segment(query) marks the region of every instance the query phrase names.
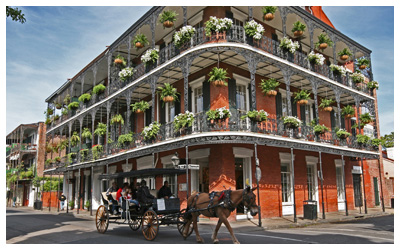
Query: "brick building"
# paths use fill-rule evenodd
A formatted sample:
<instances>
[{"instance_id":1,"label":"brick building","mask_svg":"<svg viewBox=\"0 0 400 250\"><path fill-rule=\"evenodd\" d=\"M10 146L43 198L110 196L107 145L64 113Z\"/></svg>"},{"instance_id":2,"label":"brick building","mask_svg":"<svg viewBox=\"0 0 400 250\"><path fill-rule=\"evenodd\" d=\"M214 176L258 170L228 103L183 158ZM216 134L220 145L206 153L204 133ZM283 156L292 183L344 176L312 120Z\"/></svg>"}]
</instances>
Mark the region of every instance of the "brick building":
<instances>
[{"instance_id":1,"label":"brick building","mask_svg":"<svg viewBox=\"0 0 400 250\"><path fill-rule=\"evenodd\" d=\"M190 7L153 7L102 53L45 100L50 108L58 114L56 107L63 103L71 108L48 125L47 141L68 140L70 145L61 160L46 165L45 174L65 173L64 192L81 209L86 200L92 200L93 210L101 204L100 193L111 184L98 178L101 174L124 172L149 168L172 168L171 158L176 151L181 158L186 158L186 145L189 163L200 165L199 170L189 170L189 191L210 192L229 188L238 189L248 184L255 186L256 157L263 176L259 181L262 218L303 213L303 201L316 200L319 212L343 211L360 207L381 205L386 191L381 182L382 164L380 147L371 144L373 138L379 138L379 123L376 90L366 87L373 79L370 57L371 51L335 29L320 7L278 7L272 20L264 20L262 7ZM211 16L233 20L229 30L208 35L205 27ZM186 196L185 175L169 179L173 193L181 198L184 208ZM227 86L217 86L209 81L209 74L214 67L227 70ZM164 102L158 89L169 82L180 94L175 102ZM245 23L252 19L263 27L264 32L258 41L246 35ZM178 15L173 28L165 28L159 21L161 12L173 9ZM194 36L179 45L174 33L188 24L195 28ZM174 118L188 111L194 114L192 126L175 129ZM266 95L262 92L261 81L269 79L277 79L276 95ZM268 112L268 120L260 122L241 117L249 112L261 110ZM232 113L227 119L209 119L208 111L224 107ZM142 131L156 120L162 125L155 138L145 138ZM303 35L296 38L290 29L297 20L307 25ZM143 113L132 112L131 105L140 101L146 101L150 107ZM159 189L166 177L146 178L151 190ZM324 50L314 45L324 33L333 43ZM300 45L293 52L287 51L279 45L288 38ZM303 122L298 128L284 125L285 117L296 116ZM310 52L321 54L325 60L320 66L307 61ZM294 98L301 89L311 94L307 104L301 104ZM140 33L149 39L143 48L136 48L136 36ZM144 63L150 49L157 49L158 58L152 63ZM332 99L331 111L325 111L320 105L323 100ZM314 133L316 123L325 125L328 130L322 134ZM353 55L348 59L340 59L338 53L346 48ZM357 71L364 77L360 84L352 80L352 74ZM352 117L345 117L342 112L348 106L355 111ZM120 72L126 72L125 67L133 67L132 75L121 78ZM237 219L248 216L240 206L235 213ZM342 75L335 74L330 65L342 66ZM335 132L339 129L349 132L348 137L342 138ZM356 139L358 134L370 136L363 144ZM369 60L368 68L362 69L361 62L365 59ZM366 113L376 119L361 121ZM93 133L102 127L100 123L105 124L104 133ZM105 88L104 93L96 92L102 84ZM83 102L84 94L90 94L89 101ZM131 137L126 144L119 138Z\"/></svg>"}]
</instances>

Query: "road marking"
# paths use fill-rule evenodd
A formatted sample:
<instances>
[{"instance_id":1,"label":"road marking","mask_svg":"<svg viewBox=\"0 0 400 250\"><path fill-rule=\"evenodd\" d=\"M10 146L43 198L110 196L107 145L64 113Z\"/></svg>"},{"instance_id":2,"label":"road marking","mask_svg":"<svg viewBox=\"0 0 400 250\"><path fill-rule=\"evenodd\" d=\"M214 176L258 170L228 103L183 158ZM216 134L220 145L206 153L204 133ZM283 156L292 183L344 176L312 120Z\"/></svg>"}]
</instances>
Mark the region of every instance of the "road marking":
<instances>
[{"instance_id":1,"label":"road marking","mask_svg":"<svg viewBox=\"0 0 400 250\"><path fill-rule=\"evenodd\" d=\"M308 243L314 244L318 244L318 242L306 241L297 239L281 237L273 236L263 235L253 234L239 233L235 233L235 235L251 236L256 237L272 238L277 239L292 241ZM219 234L229 234L229 232L219 232ZM202 233L205 234L213 234L211 233Z\"/></svg>"},{"instance_id":2,"label":"road marking","mask_svg":"<svg viewBox=\"0 0 400 250\"><path fill-rule=\"evenodd\" d=\"M352 234L350 235L344 235L348 237L348 236L352 237L352 236L356 237L367 238L374 238L387 241L391 241L394 242L394 240L386 238L376 237L375 236L363 235ZM314 233L312 234L316 233L316 231L312 231L305 230L301 232L303 232ZM331 233L334 234L338 235L341 233L337 233L333 232ZM329 230L331 229L326 229Z\"/></svg>"}]
</instances>

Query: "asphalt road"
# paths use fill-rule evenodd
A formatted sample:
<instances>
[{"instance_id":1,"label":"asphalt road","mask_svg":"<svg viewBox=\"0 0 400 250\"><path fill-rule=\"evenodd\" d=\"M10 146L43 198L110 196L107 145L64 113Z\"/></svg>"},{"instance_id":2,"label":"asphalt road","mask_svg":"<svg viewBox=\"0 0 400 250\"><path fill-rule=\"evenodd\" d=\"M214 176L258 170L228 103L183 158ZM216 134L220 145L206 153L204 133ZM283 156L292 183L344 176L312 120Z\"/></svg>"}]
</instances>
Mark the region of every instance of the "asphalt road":
<instances>
[{"instance_id":1,"label":"asphalt road","mask_svg":"<svg viewBox=\"0 0 400 250\"><path fill-rule=\"evenodd\" d=\"M76 218L72 216L51 214L38 211L7 208L6 225L6 244L13 244L136 244L197 244L194 232L191 236L184 240L175 226L161 226L155 240L150 242L145 239L140 229L133 232L128 225L122 225L110 224L106 234L99 234L96 229L94 221L83 218ZM264 230L255 226L253 227L236 228L234 232L239 241L243 244L371 244L394 243L394 215L357 220L350 222L323 224L299 228L268 230ZM199 229L205 243L212 243L211 234L216 225L201 225ZM232 244L231 237L223 225L218 234L220 244Z\"/></svg>"}]
</instances>

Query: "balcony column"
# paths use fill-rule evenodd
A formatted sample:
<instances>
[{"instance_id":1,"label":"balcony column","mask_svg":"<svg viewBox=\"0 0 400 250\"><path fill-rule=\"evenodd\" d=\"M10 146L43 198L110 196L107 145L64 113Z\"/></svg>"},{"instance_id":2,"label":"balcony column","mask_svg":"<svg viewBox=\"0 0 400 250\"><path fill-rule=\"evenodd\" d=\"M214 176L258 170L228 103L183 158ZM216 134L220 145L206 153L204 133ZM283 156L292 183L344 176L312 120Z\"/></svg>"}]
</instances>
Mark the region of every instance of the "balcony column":
<instances>
[{"instance_id":1,"label":"balcony column","mask_svg":"<svg viewBox=\"0 0 400 250\"><path fill-rule=\"evenodd\" d=\"M151 116L151 122L153 123L155 120L155 110L156 104L155 106L156 97L155 99L156 95L156 79L155 81L153 76L151 79L151 80L150 84L152 96L152 104L153 106Z\"/></svg>"},{"instance_id":2,"label":"balcony column","mask_svg":"<svg viewBox=\"0 0 400 250\"><path fill-rule=\"evenodd\" d=\"M68 142L69 140L68 146L69 150L68 148L68 153L71 153L71 138L72 126L72 122L69 122L68 125L68 131L69 129L68 136Z\"/></svg>"},{"instance_id":3,"label":"balcony column","mask_svg":"<svg viewBox=\"0 0 400 250\"><path fill-rule=\"evenodd\" d=\"M277 7L279 8L280 13L282 21L282 30L283 36L284 36L288 35L286 33L286 23L288 7L282 6Z\"/></svg>"},{"instance_id":4,"label":"balcony column","mask_svg":"<svg viewBox=\"0 0 400 250\"><path fill-rule=\"evenodd\" d=\"M155 31L158 14L157 16L156 13L153 13L150 20L150 27L152 35L151 46L152 49L156 48L155 47Z\"/></svg>"},{"instance_id":5,"label":"balcony column","mask_svg":"<svg viewBox=\"0 0 400 250\"><path fill-rule=\"evenodd\" d=\"M285 85L286 83L286 93L288 114L290 115L294 115L292 113L291 100L290 83L290 79L294 72L286 68L282 68L284 69L281 69L283 74Z\"/></svg>"},{"instance_id":6,"label":"balcony column","mask_svg":"<svg viewBox=\"0 0 400 250\"><path fill-rule=\"evenodd\" d=\"M255 76L257 68L258 63L264 59L259 57L254 53L245 53L241 55L244 56L247 62L249 71L250 73L250 77L251 81L250 84L251 100L251 104L250 109L252 110L256 110L257 108L256 93L256 89Z\"/></svg>"},{"instance_id":7,"label":"balcony column","mask_svg":"<svg viewBox=\"0 0 400 250\"><path fill-rule=\"evenodd\" d=\"M131 58L130 60L131 49L132 35L131 33L128 37L127 44L128 50L127 61L128 59L127 66L128 67L132 66L131 65Z\"/></svg>"},{"instance_id":8,"label":"balcony column","mask_svg":"<svg viewBox=\"0 0 400 250\"><path fill-rule=\"evenodd\" d=\"M83 93L84 90L84 84L85 74L84 74L80 77L81 83L81 96L84 92Z\"/></svg>"},{"instance_id":9,"label":"balcony column","mask_svg":"<svg viewBox=\"0 0 400 250\"><path fill-rule=\"evenodd\" d=\"M344 189L344 196L345 208L346 216L348 216L348 210L347 199L346 190L345 173L345 163L343 154L341 155L342 165L342 178Z\"/></svg>"},{"instance_id":10,"label":"balcony column","mask_svg":"<svg viewBox=\"0 0 400 250\"><path fill-rule=\"evenodd\" d=\"M336 64L337 64L337 59L336 44L337 40L338 40L336 36L331 33L329 34L332 35L332 40L333 44L332 48L333 52L333 63Z\"/></svg>"},{"instance_id":11,"label":"balcony column","mask_svg":"<svg viewBox=\"0 0 400 250\"><path fill-rule=\"evenodd\" d=\"M97 86L96 85L96 79L98 67L97 62L94 66L93 68L92 66L93 78L93 87Z\"/></svg>"},{"instance_id":12,"label":"balcony column","mask_svg":"<svg viewBox=\"0 0 400 250\"><path fill-rule=\"evenodd\" d=\"M79 117L79 135L80 139L79 148L79 158L80 156L80 152L82 148L82 141L81 136L82 132L83 120L83 116L81 117Z\"/></svg>"},{"instance_id":13,"label":"balcony column","mask_svg":"<svg viewBox=\"0 0 400 250\"><path fill-rule=\"evenodd\" d=\"M52 136L51 143L53 147L54 142L54 138L55 134L54 129L51 133L51 138ZM51 158L53 158L53 149L51 153Z\"/></svg>"},{"instance_id":14,"label":"balcony column","mask_svg":"<svg viewBox=\"0 0 400 250\"><path fill-rule=\"evenodd\" d=\"M106 128L106 132L105 147L107 156L109 154L108 150L108 146L109 130L109 126L110 128L109 121L109 116L111 107L111 103L108 101L107 100L106 107L107 111L106 120L107 130Z\"/></svg>"},{"instance_id":15,"label":"balcony column","mask_svg":"<svg viewBox=\"0 0 400 250\"><path fill-rule=\"evenodd\" d=\"M253 20L253 10L252 6L249 6L248 9L249 17L249 21Z\"/></svg>"},{"instance_id":16,"label":"balcony column","mask_svg":"<svg viewBox=\"0 0 400 250\"><path fill-rule=\"evenodd\" d=\"M316 122L318 125L319 123L319 119L318 98L318 90L319 82L315 80L311 79L310 80L312 87L312 89L314 97L315 106L315 110L316 118L315 116Z\"/></svg>"},{"instance_id":17,"label":"balcony column","mask_svg":"<svg viewBox=\"0 0 400 250\"><path fill-rule=\"evenodd\" d=\"M182 6L183 12L183 26L186 26L187 24L187 6Z\"/></svg>"},{"instance_id":18,"label":"balcony column","mask_svg":"<svg viewBox=\"0 0 400 250\"><path fill-rule=\"evenodd\" d=\"M339 117L338 122L339 130L341 127L341 118L340 120L341 113L340 98L340 97L342 93L342 92L339 88L335 88L334 90L335 92L335 96L337 104L338 114Z\"/></svg>"},{"instance_id":19,"label":"balcony column","mask_svg":"<svg viewBox=\"0 0 400 250\"><path fill-rule=\"evenodd\" d=\"M188 58L185 58L181 63L180 68L181 68L184 79L184 112L188 110L189 110L188 95L189 94L188 91L189 87L188 82L188 78L190 71L190 67L193 61Z\"/></svg>"},{"instance_id":20,"label":"balcony column","mask_svg":"<svg viewBox=\"0 0 400 250\"><path fill-rule=\"evenodd\" d=\"M310 50L309 52L313 51L314 49L313 35L315 26L314 23L314 22L307 18L306 20L305 18L305 20L307 27L307 28L309 32L310 40Z\"/></svg>"}]
</instances>

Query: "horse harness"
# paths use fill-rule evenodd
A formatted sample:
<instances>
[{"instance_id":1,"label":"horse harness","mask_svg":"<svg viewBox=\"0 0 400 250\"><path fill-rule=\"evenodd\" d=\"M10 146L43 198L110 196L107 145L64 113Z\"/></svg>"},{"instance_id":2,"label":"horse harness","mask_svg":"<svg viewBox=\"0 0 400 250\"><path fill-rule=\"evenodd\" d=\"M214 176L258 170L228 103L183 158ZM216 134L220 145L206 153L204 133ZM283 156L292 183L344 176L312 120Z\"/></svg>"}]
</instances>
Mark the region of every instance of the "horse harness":
<instances>
[{"instance_id":1,"label":"horse harness","mask_svg":"<svg viewBox=\"0 0 400 250\"><path fill-rule=\"evenodd\" d=\"M214 191L210 193L209 194L209 203L207 207L207 208L196 210L192 212L197 212L207 210L212 216L217 217L216 211L215 207L222 207L227 209L232 212L236 209L236 207L230 197L231 195L231 190L225 190L221 192L216 192ZM190 206L190 209L194 209L196 205L200 205L196 203L201 192L197 193L192 202ZM216 197L218 197L217 202L217 204L213 205L215 196ZM203 204L205 203L201 203L199 204Z\"/></svg>"}]
</instances>

